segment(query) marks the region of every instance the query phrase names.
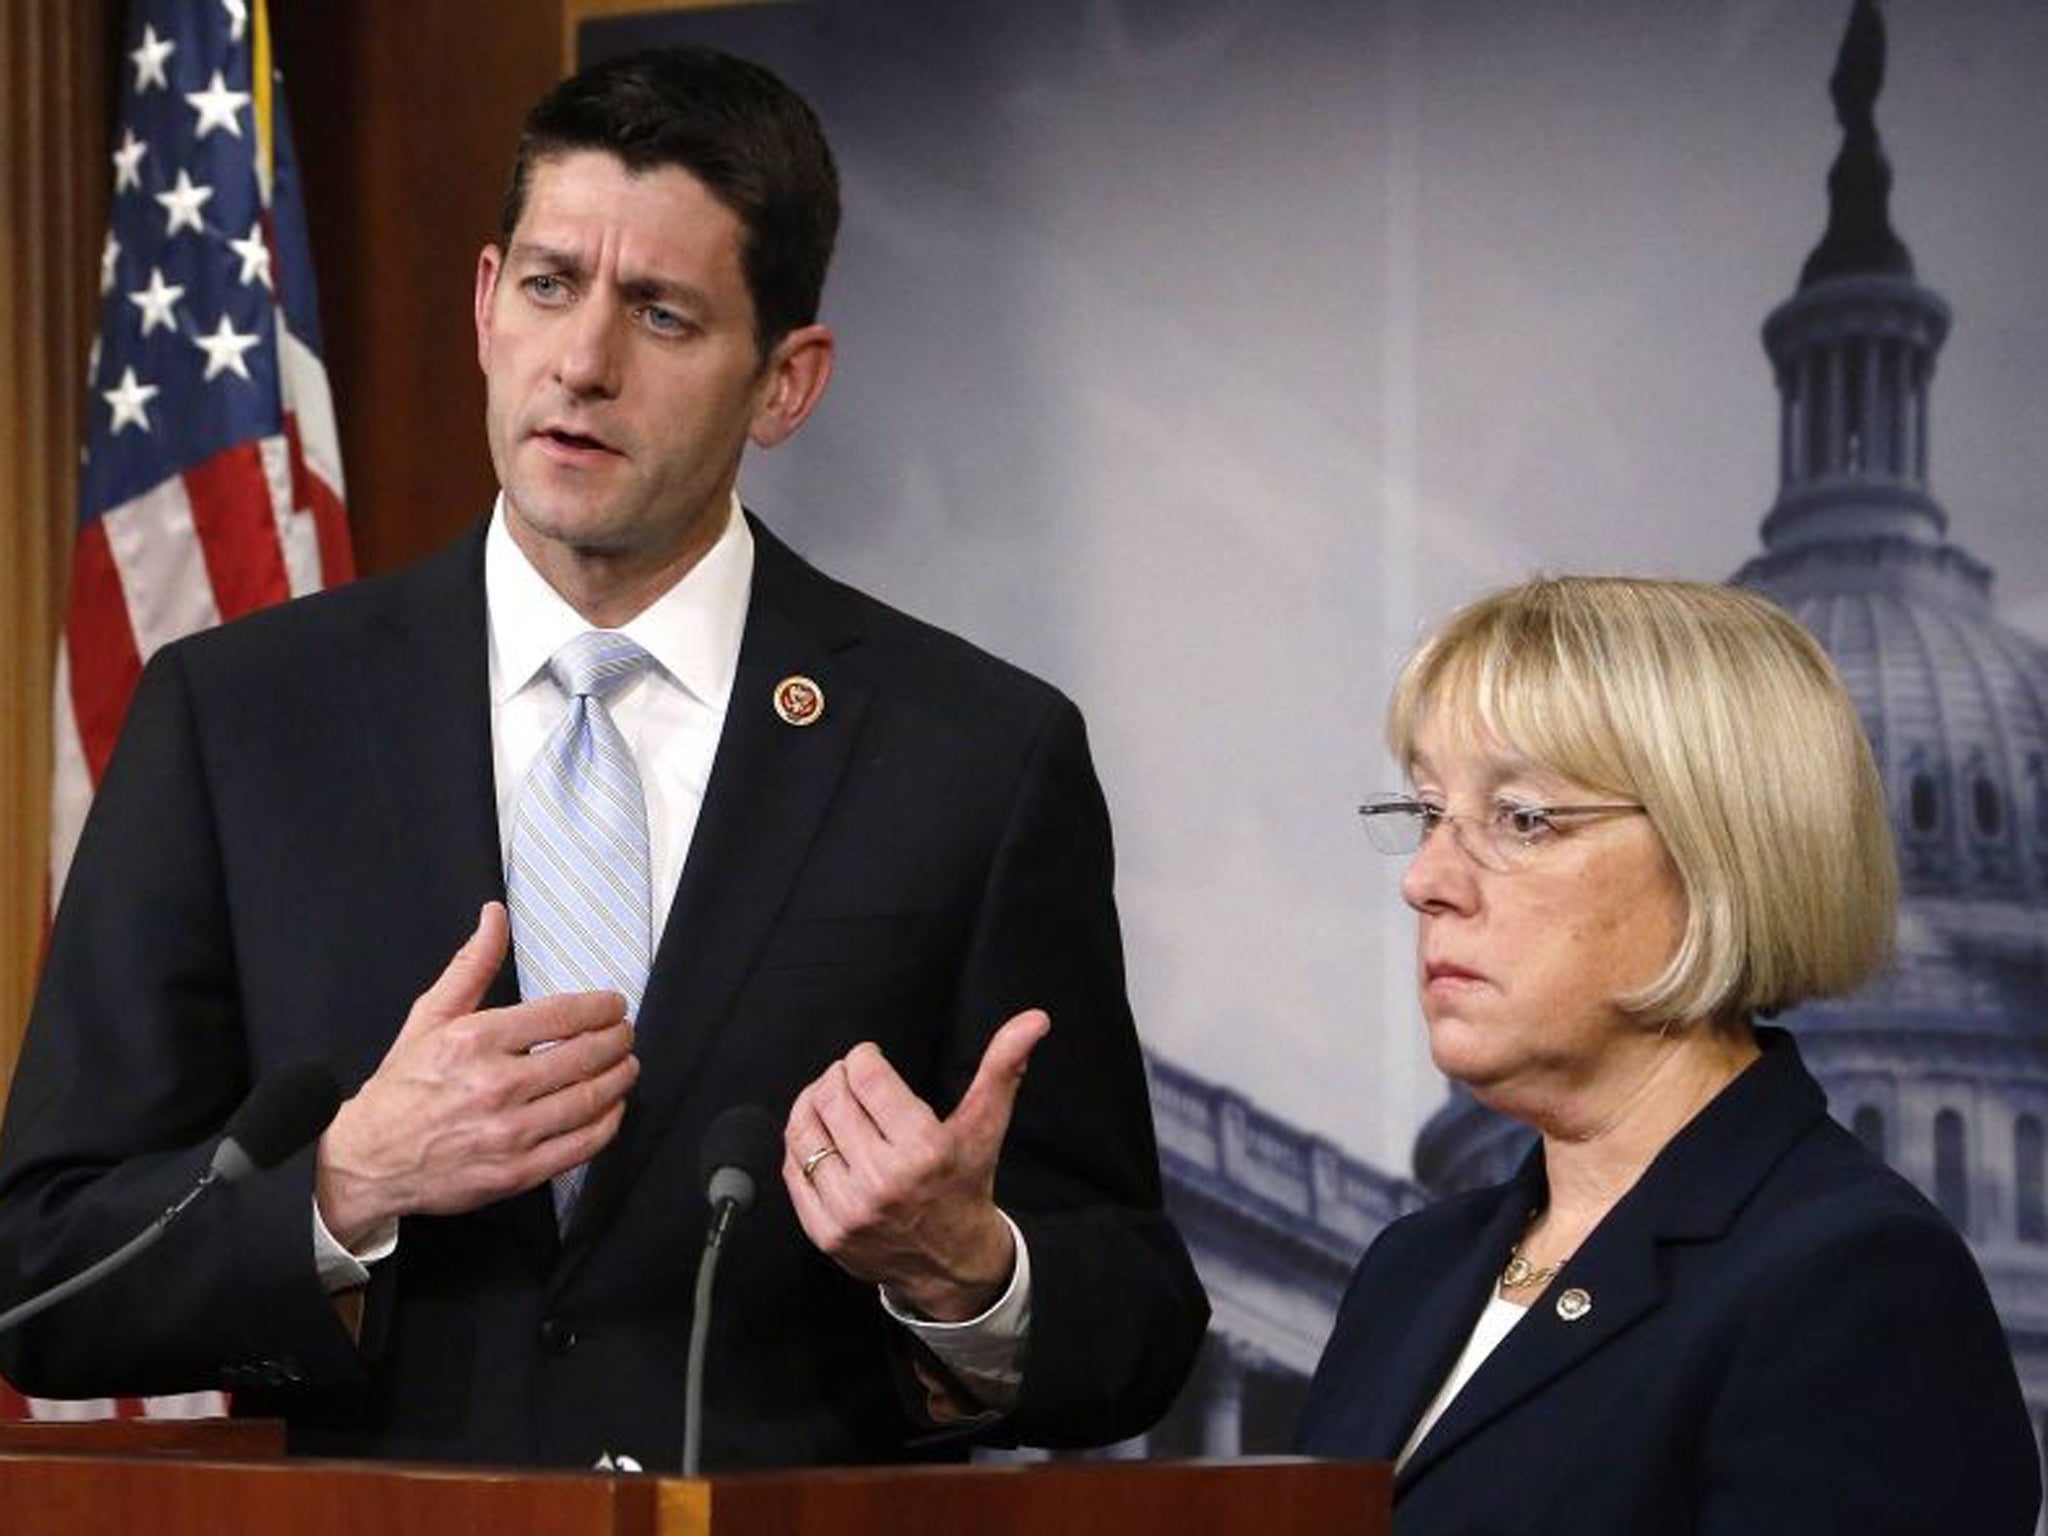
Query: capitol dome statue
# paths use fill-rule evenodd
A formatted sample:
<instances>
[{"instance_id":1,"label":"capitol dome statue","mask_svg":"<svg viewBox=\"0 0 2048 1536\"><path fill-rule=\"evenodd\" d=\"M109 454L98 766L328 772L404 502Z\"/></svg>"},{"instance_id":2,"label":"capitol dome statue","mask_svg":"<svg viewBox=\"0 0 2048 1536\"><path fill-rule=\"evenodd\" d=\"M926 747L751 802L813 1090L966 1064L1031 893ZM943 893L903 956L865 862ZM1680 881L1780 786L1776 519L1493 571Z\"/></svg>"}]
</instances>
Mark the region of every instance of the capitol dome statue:
<instances>
[{"instance_id":1,"label":"capitol dome statue","mask_svg":"<svg viewBox=\"0 0 2048 1536\"><path fill-rule=\"evenodd\" d=\"M1732 579L1779 602L1814 632L1836 659L1866 727L1888 790L1904 888L1895 968L1854 998L1803 1007L1784 1018L1828 1092L1832 1112L1933 1198L1970 1242L1994 1292L2037 1423L2048 1410L2048 649L1998 619L1991 570L1948 537L1948 517L1930 488L1929 396L1951 313L1941 296L1921 284L1887 213L1891 176L1873 119L1886 57L1882 18L1873 0L1857 0L1830 87L1844 142L1829 175L1829 222L1792 295L1767 318L1762 335L1780 393L1779 492L1761 527L1763 548ZM1460 1090L1427 1124L1415 1145L1416 1176L1434 1196L1505 1177L1528 1144L1525 1131L1490 1114Z\"/></svg>"}]
</instances>

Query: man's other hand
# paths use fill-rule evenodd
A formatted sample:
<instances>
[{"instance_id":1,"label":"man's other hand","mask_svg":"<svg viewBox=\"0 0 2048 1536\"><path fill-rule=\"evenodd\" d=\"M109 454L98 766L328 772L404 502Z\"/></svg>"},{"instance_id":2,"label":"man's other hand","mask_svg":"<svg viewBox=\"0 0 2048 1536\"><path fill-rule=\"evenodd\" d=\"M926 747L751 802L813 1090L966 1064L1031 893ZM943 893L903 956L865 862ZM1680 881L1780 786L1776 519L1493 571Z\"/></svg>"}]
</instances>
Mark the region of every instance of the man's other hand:
<instances>
[{"instance_id":1,"label":"man's other hand","mask_svg":"<svg viewBox=\"0 0 2048 1536\"><path fill-rule=\"evenodd\" d=\"M895 1301L937 1321L962 1321L977 1316L998 1300L1009 1282L1014 1260L1014 1240L993 1199L996 1166L1030 1055L1051 1027L1047 1014L1034 1008L1009 1019L992 1037L972 1082L951 1114L943 1119L913 1093L875 1045L863 1042L799 1094L786 1124L783 1175L800 1222L812 1242L856 1278L883 1285Z\"/></svg>"}]
</instances>

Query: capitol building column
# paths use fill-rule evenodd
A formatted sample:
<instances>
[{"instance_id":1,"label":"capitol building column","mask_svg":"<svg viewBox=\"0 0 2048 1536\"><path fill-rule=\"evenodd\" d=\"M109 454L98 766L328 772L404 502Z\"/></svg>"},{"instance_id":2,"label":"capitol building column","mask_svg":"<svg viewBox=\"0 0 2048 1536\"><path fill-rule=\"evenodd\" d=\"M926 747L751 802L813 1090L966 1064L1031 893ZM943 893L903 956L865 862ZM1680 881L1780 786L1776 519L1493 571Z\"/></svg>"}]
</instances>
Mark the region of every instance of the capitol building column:
<instances>
[{"instance_id":1,"label":"capitol building column","mask_svg":"<svg viewBox=\"0 0 2048 1536\"><path fill-rule=\"evenodd\" d=\"M1215 1342L1222 1347L1215 1348L1208 1359L1201 1388L1201 1455L1206 1458L1235 1457L1241 1453L1246 1362L1240 1348L1226 1339L1218 1338Z\"/></svg>"}]
</instances>

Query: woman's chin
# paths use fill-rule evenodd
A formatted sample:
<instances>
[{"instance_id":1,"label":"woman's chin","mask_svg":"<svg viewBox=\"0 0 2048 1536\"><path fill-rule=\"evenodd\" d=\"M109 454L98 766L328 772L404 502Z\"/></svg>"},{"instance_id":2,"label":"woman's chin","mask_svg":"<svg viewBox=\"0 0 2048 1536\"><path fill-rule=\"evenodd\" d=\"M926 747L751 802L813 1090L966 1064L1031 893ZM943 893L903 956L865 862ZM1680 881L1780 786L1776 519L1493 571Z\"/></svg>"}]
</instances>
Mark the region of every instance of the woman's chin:
<instances>
[{"instance_id":1,"label":"woman's chin","mask_svg":"<svg viewBox=\"0 0 2048 1536\"><path fill-rule=\"evenodd\" d=\"M1487 1029L1460 1018L1431 1022L1430 1051L1433 1063L1444 1077L1463 1086L1483 1107L1515 1119L1526 1119L1531 1107L1531 1092L1538 1080L1527 1055L1513 1049L1512 1040L1498 1025Z\"/></svg>"},{"instance_id":2,"label":"woman's chin","mask_svg":"<svg viewBox=\"0 0 2048 1536\"><path fill-rule=\"evenodd\" d=\"M1501 1066L1498 1037L1462 1016L1449 1015L1429 1019L1429 1050L1434 1065L1441 1074L1477 1092L1499 1073Z\"/></svg>"}]
</instances>

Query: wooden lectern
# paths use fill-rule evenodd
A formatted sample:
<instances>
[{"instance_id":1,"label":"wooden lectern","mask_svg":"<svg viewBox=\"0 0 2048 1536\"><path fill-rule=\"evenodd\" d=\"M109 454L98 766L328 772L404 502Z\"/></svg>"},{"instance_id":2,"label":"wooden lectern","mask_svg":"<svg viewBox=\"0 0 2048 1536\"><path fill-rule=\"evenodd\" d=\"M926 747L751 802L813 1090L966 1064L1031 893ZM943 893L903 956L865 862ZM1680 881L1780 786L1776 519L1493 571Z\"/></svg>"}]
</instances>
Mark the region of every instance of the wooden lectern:
<instances>
[{"instance_id":1,"label":"wooden lectern","mask_svg":"<svg viewBox=\"0 0 2048 1536\"><path fill-rule=\"evenodd\" d=\"M0 1423L0 1529L44 1536L92 1536L131 1531L161 1536L675 1536L1147 1536L1235 1535L1388 1536L1390 1471L1386 1465L1281 1459L1178 1463L1111 1462L746 1473L687 1479L286 1459L280 1427L240 1421L124 1422L88 1424Z\"/></svg>"}]
</instances>

